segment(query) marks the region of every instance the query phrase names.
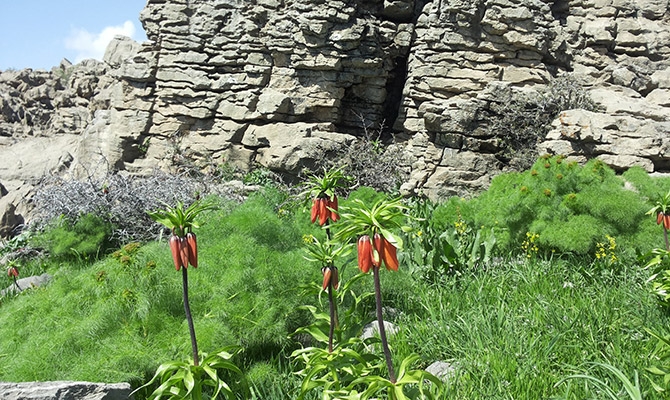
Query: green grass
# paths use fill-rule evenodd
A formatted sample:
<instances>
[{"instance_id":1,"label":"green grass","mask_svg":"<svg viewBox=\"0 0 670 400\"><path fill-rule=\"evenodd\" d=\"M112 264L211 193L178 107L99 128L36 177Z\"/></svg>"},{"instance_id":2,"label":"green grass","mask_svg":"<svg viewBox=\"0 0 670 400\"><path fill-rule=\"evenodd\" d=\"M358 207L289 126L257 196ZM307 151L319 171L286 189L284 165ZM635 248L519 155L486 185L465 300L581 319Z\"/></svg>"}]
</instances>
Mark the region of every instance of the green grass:
<instances>
[{"instance_id":1,"label":"green grass","mask_svg":"<svg viewBox=\"0 0 670 400\"><path fill-rule=\"evenodd\" d=\"M396 316L387 318L402 328L390 341L396 364L411 352L421 355L423 367L438 359L456 364L456 376L448 383L447 399L565 399L604 398L578 379L555 385L571 374L590 371L587 362L605 362L623 371L631 379L638 370L646 399L660 399L644 376L655 343L644 328L665 333L670 322L667 312L658 307L645 284L649 272L630 264L614 271L593 269L588 257L547 261L502 261L483 270L465 272L430 286L410 274L411 267L402 265L398 273L381 272L385 306L396 310ZM181 296L181 274L174 270L166 243L147 243L124 259L110 256L93 263L64 264L60 261L31 264L32 270L45 270L55 276L51 285L0 300L0 381L67 380L128 381L137 386L147 380L162 362L189 358L191 349ZM324 235L318 228L309 224L308 210L284 202L286 196L273 190L259 193L238 207L207 213L204 224L198 231L200 268L189 268L190 301L200 350L207 353L231 344L244 347L236 361L244 370L258 399L295 399L300 383L288 354L301 345L289 336L296 328L310 323L310 316L298 306L308 304L326 307L313 296L305 295L302 285L320 284L320 269L303 258L302 234ZM618 389L622 386L603 369L590 372ZM352 254L342 275L345 280L357 272ZM373 291L371 275L359 281L359 290ZM372 311L372 302L363 308Z\"/></svg>"},{"instance_id":2,"label":"green grass","mask_svg":"<svg viewBox=\"0 0 670 400\"><path fill-rule=\"evenodd\" d=\"M668 316L660 310L645 289L645 273L634 267L614 275L605 274L594 280L577 272L573 264L565 261L533 263L509 263L490 270L448 281L442 287L414 288L414 311L402 319L403 332L396 339L403 350L417 352L426 360L447 360L457 365L457 374L451 385L451 398L511 399L562 398L567 386L553 387L560 379L569 375L586 362L606 362L626 371L631 378L634 370L641 371L650 364L649 356L656 344L643 329L650 326L668 326ZM573 390L572 399L586 398L586 392ZM643 382L646 389L652 389L648 382ZM649 393L649 398L661 398Z\"/></svg>"}]
</instances>

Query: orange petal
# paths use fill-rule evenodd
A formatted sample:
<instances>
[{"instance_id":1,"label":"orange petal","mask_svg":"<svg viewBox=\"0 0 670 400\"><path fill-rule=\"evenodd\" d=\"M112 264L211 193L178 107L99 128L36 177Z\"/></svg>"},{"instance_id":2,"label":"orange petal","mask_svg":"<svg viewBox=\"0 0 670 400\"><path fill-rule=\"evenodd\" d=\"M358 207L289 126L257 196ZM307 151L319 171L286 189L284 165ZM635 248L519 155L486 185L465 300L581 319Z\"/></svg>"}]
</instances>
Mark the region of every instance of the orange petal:
<instances>
[{"instance_id":1,"label":"orange petal","mask_svg":"<svg viewBox=\"0 0 670 400\"><path fill-rule=\"evenodd\" d=\"M382 252L382 258L388 270L398 271L399 264L397 257L397 248L387 240L383 237Z\"/></svg>"},{"instance_id":2,"label":"orange petal","mask_svg":"<svg viewBox=\"0 0 670 400\"><path fill-rule=\"evenodd\" d=\"M339 214L338 213L338 199L336 195L334 195L332 200L329 203L329 207L331 208L330 217L333 222L337 222L340 218Z\"/></svg>"},{"instance_id":3,"label":"orange petal","mask_svg":"<svg viewBox=\"0 0 670 400\"><path fill-rule=\"evenodd\" d=\"M324 225L328 218L330 213L328 209L327 208L327 200L322 198L323 199L318 199L319 203L319 223L322 227Z\"/></svg>"},{"instance_id":4,"label":"orange petal","mask_svg":"<svg viewBox=\"0 0 670 400\"><path fill-rule=\"evenodd\" d=\"M373 247L371 256L372 260L372 264L375 268L381 266L382 260L382 248L383 244L382 240L382 236L377 233L375 233L373 237Z\"/></svg>"},{"instance_id":5,"label":"orange petal","mask_svg":"<svg viewBox=\"0 0 670 400\"><path fill-rule=\"evenodd\" d=\"M177 271L179 271L182 265L181 260L180 246L181 247L179 236L173 235L169 239L169 245L174 265Z\"/></svg>"},{"instance_id":6,"label":"orange petal","mask_svg":"<svg viewBox=\"0 0 670 400\"><path fill-rule=\"evenodd\" d=\"M185 238L180 238L180 257L181 263L184 268L187 268L189 264L189 255L187 239Z\"/></svg>"},{"instance_id":7,"label":"orange petal","mask_svg":"<svg viewBox=\"0 0 670 400\"><path fill-rule=\"evenodd\" d=\"M313 203L311 210L311 223L313 223L315 222L318 215L318 210L317 199L315 199L314 198Z\"/></svg>"},{"instance_id":8,"label":"orange petal","mask_svg":"<svg viewBox=\"0 0 670 400\"><path fill-rule=\"evenodd\" d=\"M323 277L323 284L322 286L323 290L326 290L330 284L332 271L329 267L325 267L322 269Z\"/></svg>"},{"instance_id":9,"label":"orange petal","mask_svg":"<svg viewBox=\"0 0 670 400\"><path fill-rule=\"evenodd\" d=\"M363 273L367 273L372 265L372 253L370 237L368 235L364 235L359 238L358 243L358 267Z\"/></svg>"}]
</instances>

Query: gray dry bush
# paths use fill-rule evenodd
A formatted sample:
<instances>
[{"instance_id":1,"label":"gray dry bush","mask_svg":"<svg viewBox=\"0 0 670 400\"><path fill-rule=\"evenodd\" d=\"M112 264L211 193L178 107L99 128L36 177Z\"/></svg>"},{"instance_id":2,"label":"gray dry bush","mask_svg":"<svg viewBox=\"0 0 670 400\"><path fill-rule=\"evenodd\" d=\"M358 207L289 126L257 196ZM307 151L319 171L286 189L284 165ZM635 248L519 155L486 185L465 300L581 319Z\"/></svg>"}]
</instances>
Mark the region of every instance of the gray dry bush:
<instances>
[{"instance_id":1,"label":"gray dry bush","mask_svg":"<svg viewBox=\"0 0 670 400\"><path fill-rule=\"evenodd\" d=\"M404 151L393 143L387 145L382 142L382 128L372 132L366 128L363 136L356 139L352 144L341 151L335 159L331 161L329 166L342 167L345 174L353 178L352 184L353 188L365 186L374 188L378 191L386 193L397 193L400 187L409 177L408 158Z\"/></svg>"},{"instance_id":2,"label":"gray dry bush","mask_svg":"<svg viewBox=\"0 0 670 400\"><path fill-rule=\"evenodd\" d=\"M119 243L153 240L161 235L162 227L152 221L146 212L174 204L179 201L189 205L199 196L214 194L231 199L242 200L241 196L230 187L212 182L210 177L204 175L198 176L191 174L170 174L160 171L155 171L149 176L135 176L119 173L111 173L101 178L90 177L83 180L77 180L54 176L43 176L33 199L36 216L30 226L32 230L42 229L51 221L61 216L74 223L81 215L94 214L113 225L112 240Z\"/></svg>"},{"instance_id":3,"label":"gray dry bush","mask_svg":"<svg viewBox=\"0 0 670 400\"><path fill-rule=\"evenodd\" d=\"M504 162L516 170L527 170L536 160L538 155L535 149L538 141L546 137L552 123L561 111L572 109L583 109L591 111L597 110L597 106L583 86L571 76L567 75L556 78L544 89L537 91L523 91L506 86L498 86L491 97L496 101L491 101L486 109L477 110L474 115L486 121L488 136L496 137L499 142L500 151L497 156Z\"/></svg>"}]
</instances>

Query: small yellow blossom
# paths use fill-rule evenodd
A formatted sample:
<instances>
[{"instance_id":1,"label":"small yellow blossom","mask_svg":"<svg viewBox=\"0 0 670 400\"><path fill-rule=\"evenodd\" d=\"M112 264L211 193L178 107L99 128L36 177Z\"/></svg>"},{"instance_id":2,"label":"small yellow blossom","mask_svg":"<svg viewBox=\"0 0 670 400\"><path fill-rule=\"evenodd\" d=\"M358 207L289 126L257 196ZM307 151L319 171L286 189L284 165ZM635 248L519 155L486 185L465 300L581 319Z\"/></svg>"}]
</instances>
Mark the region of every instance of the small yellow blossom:
<instances>
[{"instance_id":1,"label":"small yellow blossom","mask_svg":"<svg viewBox=\"0 0 670 400\"><path fill-rule=\"evenodd\" d=\"M605 261L610 265L618 261L618 257L616 253L617 246L615 238L608 235L605 236L607 243L598 242L596 245L596 249L595 256L597 261Z\"/></svg>"},{"instance_id":2,"label":"small yellow blossom","mask_svg":"<svg viewBox=\"0 0 670 400\"><path fill-rule=\"evenodd\" d=\"M539 238L539 234L532 232L526 232L526 239L522 243L521 247L525 254L528 259L532 258L538 254L539 248L537 242Z\"/></svg>"},{"instance_id":3,"label":"small yellow blossom","mask_svg":"<svg viewBox=\"0 0 670 400\"><path fill-rule=\"evenodd\" d=\"M458 219L458 220L454 222L454 226L458 234L461 235L465 234L465 233L467 229L467 223L461 219L460 215Z\"/></svg>"}]
</instances>

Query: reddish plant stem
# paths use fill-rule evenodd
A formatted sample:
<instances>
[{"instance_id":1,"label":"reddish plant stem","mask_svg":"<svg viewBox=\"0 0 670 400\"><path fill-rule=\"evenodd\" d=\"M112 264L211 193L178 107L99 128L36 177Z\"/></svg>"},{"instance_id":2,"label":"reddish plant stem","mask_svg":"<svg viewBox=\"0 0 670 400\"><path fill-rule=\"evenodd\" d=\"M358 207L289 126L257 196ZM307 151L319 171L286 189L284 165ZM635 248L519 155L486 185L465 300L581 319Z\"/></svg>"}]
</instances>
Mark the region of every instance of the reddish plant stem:
<instances>
[{"instance_id":1,"label":"reddish plant stem","mask_svg":"<svg viewBox=\"0 0 670 400\"><path fill-rule=\"evenodd\" d=\"M328 284L328 294L329 304L330 318L329 339L329 343L328 347L329 353L332 353L333 347L334 330L336 323L336 312L333 294L332 277L331 280ZM326 220L326 231L327 237L330 242L331 239L331 234L328 220ZM332 268L332 266L328 266L325 268Z\"/></svg>"},{"instance_id":2,"label":"reddish plant stem","mask_svg":"<svg viewBox=\"0 0 670 400\"><path fill-rule=\"evenodd\" d=\"M182 268L183 286L183 293L184 307L189 329L190 336L192 347L193 358L195 367L199 365L198 350L194 326L190 309L188 295L188 282L187 269L184 265Z\"/></svg>"},{"instance_id":3,"label":"reddish plant stem","mask_svg":"<svg viewBox=\"0 0 670 400\"><path fill-rule=\"evenodd\" d=\"M22 290L18 284L16 276L13 276L14 285L15 285L19 292L23 291Z\"/></svg>"},{"instance_id":4,"label":"reddish plant stem","mask_svg":"<svg viewBox=\"0 0 670 400\"><path fill-rule=\"evenodd\" d=\"M382 303L380 279L379 273L381 268L379 267L372 266L373 272L375 292L376 308L377 320L384 353L389 373L389 379L394 385L396 382L396 377L386 335L382 310Z\"/></svg>"},{"instance_id":5,"label":"reddish plant stem","mask_svg":"<svg viewBox=\"0 0 670 400\"><path fill-rule=\"evenodd\" d=\"M333 292L333 288L332 277L331 280L328 284L328 295L330 314L329 344L328 347L329 353L332 353L333 349L333 343L334 333L336 322L336 315L334 299Z\"/></svg>"}]
</instances>

